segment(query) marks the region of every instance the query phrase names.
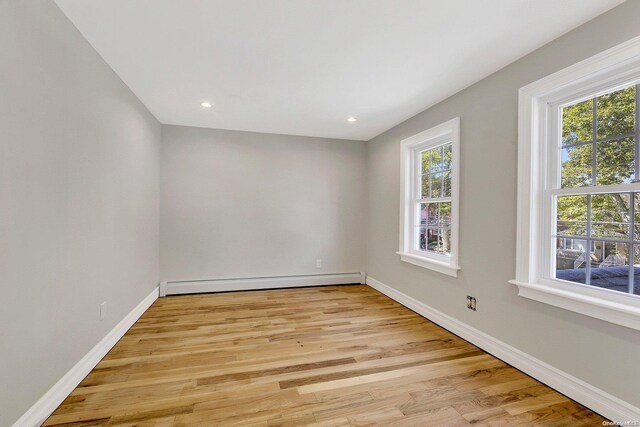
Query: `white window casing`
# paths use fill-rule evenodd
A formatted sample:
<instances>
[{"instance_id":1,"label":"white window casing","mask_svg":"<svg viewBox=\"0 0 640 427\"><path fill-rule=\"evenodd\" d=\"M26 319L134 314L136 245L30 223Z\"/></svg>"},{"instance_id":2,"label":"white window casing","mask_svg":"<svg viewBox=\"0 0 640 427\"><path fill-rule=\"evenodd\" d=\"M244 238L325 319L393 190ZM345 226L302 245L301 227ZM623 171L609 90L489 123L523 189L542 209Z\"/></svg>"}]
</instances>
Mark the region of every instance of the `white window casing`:
<instances>
[{"instance_id":1,"label":"white window casing","mask_svg":"<svg viewBox=\"0 0 640 427\"><path fill-rule=\"evenodd\" d=\"M520 296L631 328L640 330L640 296L562 280L555 279L551 271L555 240L552 229L555 223L555 211L549 197L565 193L576 194L583 190L573 188L569 190L561 189L557 184L558 151L556 146L558 131L557 106L568 99L576 100L601 93L626 84L640 81L640 36L519 89L517 234L516 253L516 278L510 282L518 287ZM584 191L594 193L633 192L640 191L640 183L635 181L627 184L610 185Z\"/></svg>"},{"instance_id":2,"label":"white window casing","mask_svg":"<svg viewBox=\"0 0 640 427\"><path fill-rule=\"evenodd\" d=\"M458 262L459 217L460 135L460 118L455 118L444 123L401 141L400 148L401 152L400 207L400 230L399 249L397 253L402 261L455 277L460 269ZM423 203L450 203L451 208L450 219L450 239L446 253L437 253L427 250L421 250L416 247L417 237L419 230L419 216L416 207ZM426 198L421 193L420 185L422 173L422 153L439 147L451 146L451 162L450 169L451 189L450 196L443 194L439 197Z\"/></svg>"}]
</instances>

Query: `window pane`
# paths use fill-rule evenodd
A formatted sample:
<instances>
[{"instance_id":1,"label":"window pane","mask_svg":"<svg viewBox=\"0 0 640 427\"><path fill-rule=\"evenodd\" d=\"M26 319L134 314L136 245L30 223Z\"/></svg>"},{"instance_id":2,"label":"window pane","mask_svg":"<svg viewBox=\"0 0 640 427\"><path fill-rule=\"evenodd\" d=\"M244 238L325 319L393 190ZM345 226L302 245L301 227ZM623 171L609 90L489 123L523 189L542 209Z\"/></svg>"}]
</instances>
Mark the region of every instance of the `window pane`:
<instances>
[{"instance_id":1,"label":"window pane","mask_svg":"<svg viewBox=\"0 0 640 427\"><path fill-rule=\"evenodd\" d=\"M430 150L431 160L430 159L431 165L431 171L434 172L441 171L443 168L443 147L441 146Z\"/></svg>"},{"instance_id":2,"label":"window pane","mask_svg":"<svg viewBox=\"0 0 640 427\"><path fill-rule=\"evenodd\" d=\"M623 138L623 139L603 141L597 143L597 147L596 154L597 158L596 175L596 183L599 185L607 185L625 183L629 183L635 179L634 168L634 156L635 150L633 138Z\"/></svg>"},{"instance_id":3,"label":"window pane","mask_svg":"<svg viewBox=\"0 0 640 427\"><path fill-rule=\"evenodd\" d=\"M446 227L432 227L427 229L427 251L430 252L441 255L450 255L450 250L451 232L450 228Z\"/></svg>"},{"instance_id":4,"label":"window pane","mask_svg":"<svg viewBox=\"0 0 640 427\"><path fill-rule=\"evenodd\" d=\"M640 295L640 245L634 245L634 264L633 269L634 285L632 290L634 295Z\"/></svg>"},{"instance_id":5,"label":"window pane","mask_svg":"<svg viewBox=\"0 0 640 427\"><path fill-rule=\"evenodd\" d=\"M448 172L451 168L451 143L422 152L421 155L421 198L428 198L450 197L450 173Z\"/></svg>"},{"instance_id":6,"label":"window pane","mask_svg":"<svg viewBox=\"0 0 640 427\"><path fill-rule=\"evenodd\" d=\"M444 227L446 228L442 228L441 238L442 242L442 254L446 255L450 255L451 247L450 248L451 236L451 231L450 227Z\"/></svg>"},{"instance_id":7,"label":"window pane","mask_svg":"<svg viewBox=\"0 0 640 427\"><path fill-rule=\"evenodd\" d=\"M587 224L587 195L583 196L558 196L557 201L557 234L569 236L586 236Z\"/></svg>"},{"instance_id":8,"label":"window pane","mask_svg":"<svg viewBox=\"0 0 640 427\"><path fill-rule=\"evenodd\" d=\"M640 193L634 193L634 238L636 241L640 241Z\"/></svg>"},{"instance_id":9,"label":"window pane","mask_svg":"<svg viewBox=\"0 0 640 427\"><path fill-rule=\"evenodd\" d=\"M429 198L430 196L429 183L429 176L430 175L426 174L421 176L421 198Z\"/></svg>"},{"instance_id":10,"label":"window pane","mask_svg":"<svg viewBox=\"0 0 640 427\"><path fill-rule=\"evenodd\" d=\"M443 173L443 183L442 196L445 197L451 197L451 171L447 171Z\"/></svg>"},{"instance_id":11,"label":"window pane","mask_svg":"<svg viewBox=\"0 0 640 427\"><path fill-rule=\"evenodd\" d=\"M439 205L439 227L451 227L451 202L440 202Z\"/></svg>"},{"instance_id":12,"label":"window pane","mask_svg":"<svg viewBox=\"0 0 640 427\"><path fill-rule=\"evenodd\" d=\"M597 114L598 128L597 137L600 138L631 133L634 131L635 119L635 86L634 86L597 97Z\"/></svg>"},{"instance_id":13,"label":"window pane","mask_svg":"<svg viewBox=\"0 0 640 427\"><path fill-rule=\"evenodd\" d=\"M440 233L440 228L434 228L427 228L427 251L436 253L440 253L442 249L442 241Z\"/></svg>"},{"instance_id":14,"label":"window pane","mask_svg":"<svg viewBox=\"0 0 640 427\"><path fill-rule=\"evenodd\" d=\"M600 237L622 239L629 239L629 230L630 198L629 194L624 193L620 194L597 194L592 196L591 205L591 235L594 237Z\"/></svg>"},{"instance_id":15,"label":"window pane","mask_svg":"<svg viewBox=\"0 0 640 427\"><path fill-rule=\"evenodd\" d=\"M562 145L574 144L580 142L591 141L593 138L593 100L590 99L567 107L562 108Z\"/></svg>"},{"instance_id":16,"label":"window pane","mask_svg":"<svg viewBox=\"0 0 640 427\"><path fill-rule=\"evenodd\" d=\"M430 172L431 170L430 151L425 151L421 153L422 163L422 168L421 172L423 175Z\"/></svg>"},{"instance_id":17,"label":"window pane","mask_svg":"<svg viewBox=\"0 0 640 427\"><path fill-rule=\"evenodd\" d=\"M449 170L451 169L452 161L452 145L450 144L446 144L443 148L443 169L445 170Z\"/></svg>"},{"instance_id":18,"label":"window pane","mask_svg":"<svg viewBox=\"0 0 640 427\"><path fill-rule=\"evenodd\" d=\"M416 245L418 249L440 254L446 254L450 253L451 225L451 202L441 202L437 203L421 203L419 209L420 215L420 222L418 226L417 240Z\"/></svg>"},{"instance_id":19,"label":"window pane","mask_svg":"<svg viewBox=\"0 0 640 427\"><path fill-rule=\"evenodd\" d=\"M451 202L438 202L434 203L420 203L420 225L424 226L425 225L431 227L446 227L451 225Z\"/></svg>"},{"instance_id":20,"label":"window pane","mask_svg":"<svg viewBox=\"0 0 640 427\"><path fill-rule=\"evenodd\" d=\"M423 225L422 226L426 225L427 215L427 204L425 203L420 203L419 206L419 225Z\"/></svg>"},{"instance_id":21,"label":"window pane","mask_svg":"<svg viewBox=\"0 0 640 427\"><path fill-rule=\"evenodd\" d=\"M438 203L420 203L420 226L438 226Z\"/></svg>"},{"instance_id":22,"label":"window pane","mask_svg":"<svg viewBox=\"0 0 640 427\"><path fill-rule=\"evenodd\" d=\"M592 154L593 148L592 144L582 145L583 146L568 147L561 149L561 160L562 164L561 171L561 182L562 188L570 188L591 185L592 179Z\"/></svg>"},{"instance_id":23,"label":"window pane","mask_svg":"<svg viewBox=\"0 0 640 427\"><path fill-rule=\"evenodd\" d=\"M556 278L579 283L586 283L586 260L591 257L587 255L587 241L580 239L558 238L556 246Z\"/></svg>"},{"instance_id":24,"label":"window pane","mask_svg":"<svg viewBox=\"0 0 640 427\"><path fill-rule=\"evenodd\" d=\"M438 203L421 203L421 225L434 226L438 225Z\"/></svg>"},{"instance_id":25,"label":"window pane","mask_svg":"<svg viewBox=\"0 0 640 427\"><path fill-rule=\"evenodd\" d=\"M417 235L417 240L416 245L418 250L426 251L427 246L426 227L419 227Z\"/></svg>"},{"instance_id":26,"label":"window pane","mask_svg":"<svg viewBox=\"0 0 640 427\"><path fill-rule=\"evenodd\" d=\"M430 174L431 191L429 197L433 198L437 198L442 197L442 184L443 174L441 173Z\"/></svg>"},{"instance_id":27,"label":"window pane","mask_svg":"<svg viewBox=\"0 0 640 427\"><path fill-rule=\"evenodd\" d=\"M629 282L629 265L628 263L629 245L618 243L605 242L600 248L596 247L592 263L590 284L593 286L623 292L628 292Z\"/></svg>"}]
</instances>

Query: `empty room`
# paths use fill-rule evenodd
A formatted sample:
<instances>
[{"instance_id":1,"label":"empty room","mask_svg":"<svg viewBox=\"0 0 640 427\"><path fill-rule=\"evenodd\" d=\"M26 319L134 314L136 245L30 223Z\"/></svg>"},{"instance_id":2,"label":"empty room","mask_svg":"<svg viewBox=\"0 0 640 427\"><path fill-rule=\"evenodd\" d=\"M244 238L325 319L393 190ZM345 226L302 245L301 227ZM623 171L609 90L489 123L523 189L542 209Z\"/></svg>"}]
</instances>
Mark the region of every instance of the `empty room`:
<instances>
[{"instance_id":1,"label":"empty room","mask_svg":"<svg viewBox=\"0 0 640 427\"><path fill-rule=\"evenodd\" d=\"M640 426L640 0L0 0L0 427L73 426L167 427L174 426Z\"/></svg>"}]
</instances>

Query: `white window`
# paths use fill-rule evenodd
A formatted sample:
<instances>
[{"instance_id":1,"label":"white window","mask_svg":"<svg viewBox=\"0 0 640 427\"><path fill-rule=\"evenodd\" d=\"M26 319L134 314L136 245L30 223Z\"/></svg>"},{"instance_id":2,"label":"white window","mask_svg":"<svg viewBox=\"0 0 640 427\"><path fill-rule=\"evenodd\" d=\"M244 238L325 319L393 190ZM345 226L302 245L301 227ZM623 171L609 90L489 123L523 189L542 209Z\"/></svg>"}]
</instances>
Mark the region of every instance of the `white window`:
<instances>
[{"instance_id":1,"label":"white window","mask_svg":"<svg viewBox=\"0 0 640 427\"><path fill-rule=\"evenodd\" d=\"M402 141L401 146L401 201L400 248L398 253L403 261L453 276L457 276L458 266L458 192L459 170L459 117Z\"/></svg>"},{"instance_id":2,"label":"white window","mask_svg":"<svg viewBox=\"0 0 640 427\"><path fill-rule=\"evenodd\" d=\"M636 329L640 328L640 37L520 89L519 123L518 232L516 278L512 283L517 285L521 296Z\"/></svg>"}]
</instances>

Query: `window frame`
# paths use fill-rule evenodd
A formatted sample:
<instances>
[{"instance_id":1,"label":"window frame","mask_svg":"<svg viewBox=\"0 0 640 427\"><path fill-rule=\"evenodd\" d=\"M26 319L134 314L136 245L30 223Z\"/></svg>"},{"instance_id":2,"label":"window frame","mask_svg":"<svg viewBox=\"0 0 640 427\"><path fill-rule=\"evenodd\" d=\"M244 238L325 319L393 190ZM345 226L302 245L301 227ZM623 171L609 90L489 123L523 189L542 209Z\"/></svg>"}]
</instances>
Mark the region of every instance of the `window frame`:
<instances>
[{"instance_id":1,"label":"window frame","mask_svg":"<svg viewBox=\"0 0 640 427\"><path fill-rule=\"evenodd\" d=\"M563 189L554 188L560 172L559 150L553 145L559 132L558 106L565 104L570 100L585 99L640 78L640 36L521 88L519 92L518 145L518 190L516 252L516 278L510 282L518 287L520 296L634 329L640 330L640 296L552 278L550 272L555 241L552 235L555 224L555 212L548 193L562 194ZM600 193L640 191L640 182L600 186L595 192ZM575 188L567 191L575 194Z\"/></svg>"},{"instance_id":2,"label":"window frame","mask_svg":"<svg viewBox=\"0 0 640 427\"><path fill-rule=\"evenodd\" d=\"M630 77L626 76L595 88L596 92L585 99L582 95L577 99L573 96L548 104L549 138L550 142L549 151L550 164L555 166L549 169L547 180L548 184L545 190L545 205L547 209L545 214L551 221L551 228L550 233L557 236L551 236L548 232L546 237L552 239L544 246L549 247L554 244L558 238L570 240L583 240L588 245L588 249L592 254L596 250L595 246L596 242L621 244L628 245L630 270L633 264L634 246L639 244L637 236L634 237L635 202L634 198L637 193L640 173L638 158L640 151L640 90L640 73ZM588 200L585 208L587 215L586 231L584 236L576 236L558 235L556 227L557 216L555 198L566 196L586 196L608 195L613 193L629 195L630 208L628 212L630 219L628 226L629 235L627 239L619 237L597 237L592 234L591 205ZM633 85L636 89L635 104L635 118L633 133L621 135L610 135L604 138L597 138L597 113L596 102L599 97ZM599 174L596 161L599 144L607 141L634 138L634 180L630 183L612 184L598 185ZM562 144L560 133L562 129L562 108L587 100L593 100L594 106L592 111L593 119L592 137L590 141L569 145ZM592 145L592 172L590 185L563 188L561 183L562 162L560 152L563 147L585 146ZM555 256L545 256L544 274L552 277L555 271ZM590 282L591 278L589 274L591 267L589 263L585 263L586 283ZM630 275L629 287L633 287L633 281L634 275ZM621 292L608 290L607 292Z\"/></svg>"},{"instance_id":3,"label":"window frame","mask_svg":"<svg viewBox=\"0 0 640 427\"><path fill-rule=\"evenodd\" d=\"M402 140L400 146L401 167L400 192L400 234L399 249L397 253L402 261L451 276L456 278L460 268L458 264L459 208L459 188L460 156L459 150L460 136L460 119L457 117L448 121L408 138ZM451 142L451 197L435 199L433 201L451 201L451 224L450 255L442 255L414 249L415 234L417 229L415 206L421 199L418 195L421 183L421 157L419 153Z\"/></svg>"}]
</instances>

